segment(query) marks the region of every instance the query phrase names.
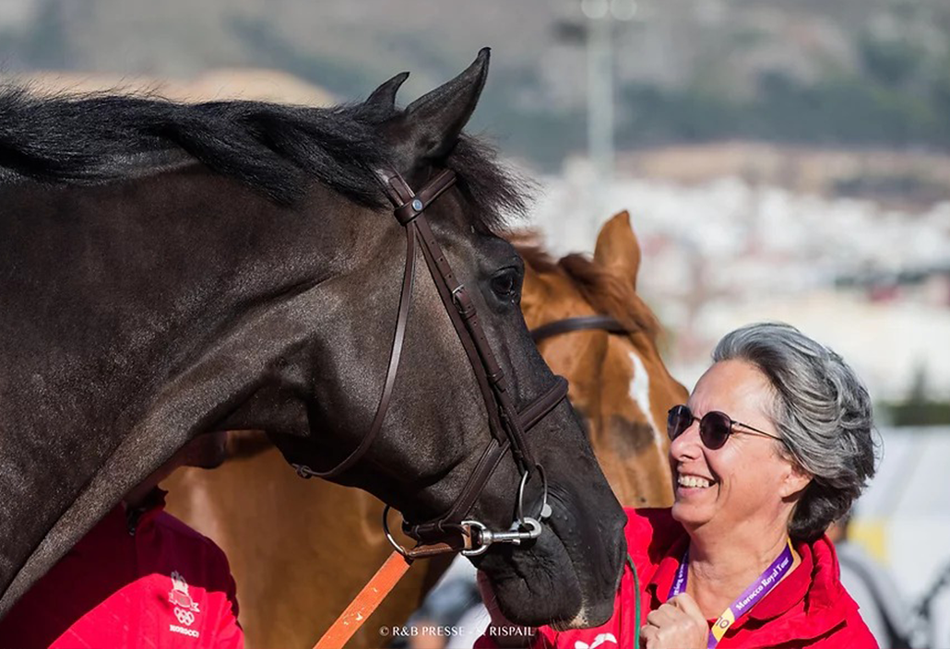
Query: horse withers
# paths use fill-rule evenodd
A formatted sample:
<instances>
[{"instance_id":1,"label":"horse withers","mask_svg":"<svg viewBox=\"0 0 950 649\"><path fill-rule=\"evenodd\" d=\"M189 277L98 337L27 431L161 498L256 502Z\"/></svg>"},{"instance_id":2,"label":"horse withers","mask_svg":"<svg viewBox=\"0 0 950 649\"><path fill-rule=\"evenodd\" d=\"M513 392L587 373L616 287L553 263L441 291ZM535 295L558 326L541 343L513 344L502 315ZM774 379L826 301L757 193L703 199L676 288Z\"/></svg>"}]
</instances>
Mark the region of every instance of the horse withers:
<instances>
[{"instance_id":1,"label":"horse withers","mask_svg":"<svg viewBox=\"0 0 950 649\"><path fill-rule=\"evenodd\" d=\"M550 509L537 537L518 546L495 545L475 559L491 578L502 609L517 623L599 624L609 617L624 555L622 514L566 401L544 398L525 423L518 414L560 386L533 346L517 305L524 268L511 246L496 235L501 213L520 207L516 186L478 142L461 134L487 78L488 53L485 49L464 73L399 111L394 96L405 74L385 83L362 105L323 110L232 101L190 105L130 97L36 98L19 89L0 94L0 276L4 279L0 313L0 615L111 507L187 441L208 430L265 429L290 463L306 476L339 470L333 480L366 489L400 510L417 536L428 540L436 527L457 533L469 518L497 530L509 529L521 483L526 483L524 510L537 518L545 493Z\"/></svg>"}]
</instances>

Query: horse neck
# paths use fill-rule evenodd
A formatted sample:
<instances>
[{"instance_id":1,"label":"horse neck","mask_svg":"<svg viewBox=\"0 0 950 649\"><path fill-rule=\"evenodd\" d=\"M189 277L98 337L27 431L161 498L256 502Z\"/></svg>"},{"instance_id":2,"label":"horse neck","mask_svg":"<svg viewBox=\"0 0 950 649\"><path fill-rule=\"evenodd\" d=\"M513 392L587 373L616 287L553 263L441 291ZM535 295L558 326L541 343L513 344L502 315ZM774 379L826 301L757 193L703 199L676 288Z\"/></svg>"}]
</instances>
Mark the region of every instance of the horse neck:
<instances>
[{"instance_id":1,"label":"horse neck","mask_svg":"<svg viewBox=\"0 0 950 649\"><path fill-rule=\"evenodd\" d=\"M3 399L7 403L0 426L0 459L5 467L19 467L12 482L0 480L0 501L11 503L0 539L7 561L0 565L0 612L133 486L160 465L203 424L207 426L221 407L267 365L248 342L243 349L234 346L234 332L261 311L332 272L327 249L340 225L327 194L316 190L316 208L328 208L316 231L313 214L280 208L224 178L188 171L93 188L39 186L30 183L0 188L6 207L0 226L0 276L5 277L0 344ZM16 493L29 493L45 506L38 513L30 503L16 504ZM43 440L41 454L23 440ZM4 592L23 563L17 580ZM251 367L236 367L244 359Z\"/></svg>"},{"instance_id":2,"label":"horse neck","mask_svg":"<svg viewBox=\"0 0 950 649\"><path fill-rule=\"evenodd\" d=\"M326 237L309 237L314 244L301 254L301 213L282 209L226 179L194 173L164 174L127 183L87 189L31 186L17 193L11 209L19 227L3 233L3 264L17 265L5 296L18 315L7 325L13 328L20 353L33 355L35 368L51 377L57 373L96 382L106 395L110 384L121 387L126 399L132 398L144 375L161 380L189 362L208 340L219 337L235 316L326 273L321 246ZM30 336L15 328L31 326ZM84 401L94 412L100 405Z\"/></svg>"}]
</instances>

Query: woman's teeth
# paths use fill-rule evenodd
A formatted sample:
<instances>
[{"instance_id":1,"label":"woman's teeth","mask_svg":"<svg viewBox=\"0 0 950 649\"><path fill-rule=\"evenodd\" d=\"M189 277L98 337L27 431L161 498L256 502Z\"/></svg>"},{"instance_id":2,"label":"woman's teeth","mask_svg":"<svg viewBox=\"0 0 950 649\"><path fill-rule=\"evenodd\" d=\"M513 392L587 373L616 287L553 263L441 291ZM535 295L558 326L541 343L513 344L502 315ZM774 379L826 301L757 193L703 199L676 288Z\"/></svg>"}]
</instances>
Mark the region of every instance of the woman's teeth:
<instances>
[{"instance_id":1,"label":"woman's teeth","mask_svg":"<svg viewBox=\"0 0 950 649\"><path fill-rule=\"evenodd\" d=\"M677 481L680 486L696 488L708 488L712 483L708 480L702 477L687 475L679 475Z\"/></svg>"}]
</instances>

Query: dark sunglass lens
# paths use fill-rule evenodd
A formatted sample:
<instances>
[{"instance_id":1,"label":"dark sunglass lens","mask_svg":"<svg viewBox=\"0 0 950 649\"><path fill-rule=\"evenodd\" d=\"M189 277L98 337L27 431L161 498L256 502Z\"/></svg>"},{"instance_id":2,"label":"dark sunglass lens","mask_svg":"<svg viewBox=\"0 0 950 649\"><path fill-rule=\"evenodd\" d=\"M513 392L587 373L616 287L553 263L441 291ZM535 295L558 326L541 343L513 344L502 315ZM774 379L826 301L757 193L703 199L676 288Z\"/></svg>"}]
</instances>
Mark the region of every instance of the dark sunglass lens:
<instances>
[{"instance_id":1,"label":"dark sunglass lens","mask_svg":"<svg viewBox=\"0 0 950 649\"><path fill-rule=\"evenodd\" d=\"M691 424L693 420L691 411L685 405L679 405L672 408L668 414L668 435L671 441L683 433Z\"/></svg>"},{"instance_id":2,"label":"dark sunglass lens","mask_svg":"<svg viewBox=\"0 0 950 649\"><path fill-rule=\"evenodd\" d=\"M712 411L703 416L700 426L701 438L705 446L712 450L716 450L722 447L727 440L731 431L731 421L729 417L722 412Z\"/></svg>"}]
</instances>

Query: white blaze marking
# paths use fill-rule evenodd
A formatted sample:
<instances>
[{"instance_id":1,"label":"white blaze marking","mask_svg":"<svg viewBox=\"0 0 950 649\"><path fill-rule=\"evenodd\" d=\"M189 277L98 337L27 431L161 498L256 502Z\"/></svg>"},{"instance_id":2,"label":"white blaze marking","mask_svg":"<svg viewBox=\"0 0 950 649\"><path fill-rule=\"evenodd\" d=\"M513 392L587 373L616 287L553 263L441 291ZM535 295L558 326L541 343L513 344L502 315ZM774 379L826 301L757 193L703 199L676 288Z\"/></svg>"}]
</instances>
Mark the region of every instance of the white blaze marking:
<instances>
[{"instance_id":1,"label":"white blaze marking","mask_svg":"<svg viewBox=\"0 0 950 649\"><path fill-rule=\"evenodd\" d=\"M659 444L661 443L661 435L652 414L649 395L649 376L641 359L636 353L632 351L628 353L633 366L633 376L629 390L629 395L635 402L646 417L648 422L653 429L655 441Z\"/></svg>"}]
</instances>

